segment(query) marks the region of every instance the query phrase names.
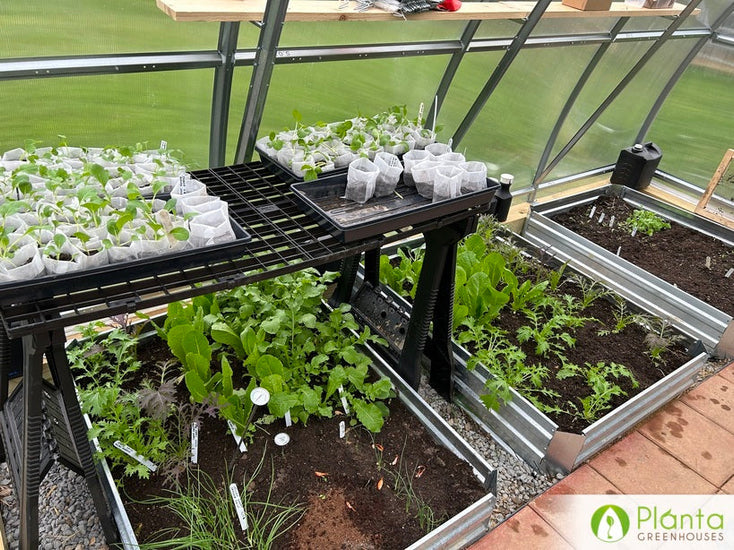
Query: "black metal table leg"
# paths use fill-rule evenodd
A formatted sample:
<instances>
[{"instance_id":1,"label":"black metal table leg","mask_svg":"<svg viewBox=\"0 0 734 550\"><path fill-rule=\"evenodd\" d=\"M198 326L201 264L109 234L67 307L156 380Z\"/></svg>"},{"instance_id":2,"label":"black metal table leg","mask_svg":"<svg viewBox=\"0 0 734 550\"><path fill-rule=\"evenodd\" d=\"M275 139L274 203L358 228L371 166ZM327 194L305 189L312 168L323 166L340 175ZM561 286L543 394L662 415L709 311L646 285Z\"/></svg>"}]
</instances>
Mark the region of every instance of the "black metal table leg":
<instances>
[{"instance_id":1,"label":"black metal table leg","mask_svg":"<svg viewBox=\"0 0 734 550\"><path fill-rule=\"evenodd\" d=\"M442 392L450 392L450 379L453 366L453 355L450 349L452 315L453 307L453 274L455 266L456 245L463 237L476 228L477 216L425 233L426 251L404 344L398 365L397 371L412 387L417 388L420 382L420 366L431 322L434 321L434 338L440 333L436 349L441 348L441 353L435 353L437 373L430 378L438 384ZM437 296L441 294L439 301L441 310L435 319ZM447 377L449 386L445 388Z\"/></svg>"},{"instance_id":2,"label":"black metal table leg","mask_svg":"<svg viewBox=\"0 0 734 550\"><path fill-rule=\"evenodd\" d=\"M99 520L108 544L111 545L119 541L119 536L113 520L111 509L99 479L93 458L92 449L87 434L87 430L76 394L65 346L66 336L63 330L54 330L51 336L50 347L47 351L47 359L56 386L61 392L68 430L76 453L77 461L82 470L95 506Z\"/></svg>"},{"instance_id":3,"label":"black metal table leg","mask_svg":"<svg viewBox=\"0 0 734 550\"><path fill-rule=\"evenodd\" d=\"M380 248L377 248L366 251L364 255L365 257L364 263L365 265L365 281L369 283L374 287L379 286L380 266Z\"/></svg>"},{"instance_id":4,"label":"black metal table leg","mask_svg":"<svg viewBox=\"0 0 734 550\"><path fill-rule=\"evenodd\" d=\"M20 550L34 550L38 548L39 541L38 522L39 487L40 483L40 461L42 430L41 390L42 386L42 359L49 342L47 334L42 333L23 337L24 356L23 379L24 416L21 467L21 485L17 490L20 507Z\"/></svg>"},{"instance_id":5,"label":"black metal table leg","mask_svg":"<svg viewBox=\"0 0 734 550\"><path fill-rule=\"evenodd\" d=\"M338 280L337 285L329 301L330 305L335 306L351 300L353 289L358 271L361 254L357 254L346 258L342 262L340 272L340 276Z\"/></svg>"}]
</instances>

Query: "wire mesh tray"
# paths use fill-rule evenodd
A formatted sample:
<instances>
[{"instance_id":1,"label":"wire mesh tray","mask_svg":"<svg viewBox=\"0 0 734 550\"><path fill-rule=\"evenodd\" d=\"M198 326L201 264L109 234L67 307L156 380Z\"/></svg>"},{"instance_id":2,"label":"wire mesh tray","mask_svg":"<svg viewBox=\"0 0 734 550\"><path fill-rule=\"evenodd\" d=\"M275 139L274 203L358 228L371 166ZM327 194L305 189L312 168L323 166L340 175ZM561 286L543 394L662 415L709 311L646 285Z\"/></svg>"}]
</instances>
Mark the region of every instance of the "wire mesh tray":
<instances>
[{"instance_id":1,"label":"wire mesh tray","mask_svg":"<svg viewBox=\"0 0 734 550\"><path fill-rule=\"evenodd\" d=\"M418 194L415 187L405 185L401 179L394 193L385 197L372 198L363 205L344 198L346 186L346 174L336 174L315 181L295 183L291 186L296 203L328 231L342 242L350 242L388 233L397 229L439 218L491 202L500 184L488 179L486 189L464 194L458 197L434 203Z\"/></svg>"}]
</instances>

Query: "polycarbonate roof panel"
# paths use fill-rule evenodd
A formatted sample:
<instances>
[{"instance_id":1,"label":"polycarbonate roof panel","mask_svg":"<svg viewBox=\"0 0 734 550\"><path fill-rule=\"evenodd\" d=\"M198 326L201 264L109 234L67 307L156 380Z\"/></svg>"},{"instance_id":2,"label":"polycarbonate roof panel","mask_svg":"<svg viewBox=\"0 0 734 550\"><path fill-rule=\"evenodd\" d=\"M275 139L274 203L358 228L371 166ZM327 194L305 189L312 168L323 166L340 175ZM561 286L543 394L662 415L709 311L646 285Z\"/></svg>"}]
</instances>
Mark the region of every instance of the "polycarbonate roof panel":
<instances>
[{"instance_id":1,"label":"polycarbonate roof panel","mask_svg":"<svg viewBox=\"0 0 734 550\"><path fill-rule=\"evenodd\" d=\"M123 1L103 0L24 0L2 2L2 22L0 26L0 51L5 58L165 51L206 50L216 49L219 23L176 23L159 10L153 0L127 0Z\"/></svg>"},{"instance_id":2,"label":"polycarbonate roof panel","mask_svg":"<svg viewBox=\"0 0 734 550\"><path fill-rule=\"evenodd\" d=\"M294 22L285 24L282 31L280 43L281 48L304 46L314 46L366 44L376 44L398 42L444 40L454 40L459 38L464 27L465 23L461 21L416 21L406 22L397 18L394 22Z\"/></svg>"},{"instance_id":3,"label":"polycarbonate roof panel","mask_svg":"<svg viewBox=\"0 0 734 550\"><path fill-rule=\"evenodd\" d=\"M466 148L468 157L487 161L490 175L496 176L503 172L514 173L519 188L531 182L549 135L566 100L576 82L595 50L596 46L578 46L574 47L533 49L521 52L509 69L458 148L461 152ZM464 117L500 59L501 53L477 53L468 55L458 73L440 115L440 122L449 128L451 135ZM560 55L564 60L562 64L557 63Z\"/></svg>"},{"instance_id":4,"label":"polycarbonate roof panel","mask_svg":"<svg viewBox=\"0 0 734 550\"><path fill-rule=\"evenodd\" d=\"M157 149L161 140L167 140L169 148L184 150L187 164L193 167L207 167L213 70L189 70L170 72L8 81L2 82L2 95L4 108L0 109L0 152L23 146L25 139L39 140L39 146L59 145L59 135L64 135L68 143L78 146L132 145L146 141Z\"/></svg>"}]
</instances>

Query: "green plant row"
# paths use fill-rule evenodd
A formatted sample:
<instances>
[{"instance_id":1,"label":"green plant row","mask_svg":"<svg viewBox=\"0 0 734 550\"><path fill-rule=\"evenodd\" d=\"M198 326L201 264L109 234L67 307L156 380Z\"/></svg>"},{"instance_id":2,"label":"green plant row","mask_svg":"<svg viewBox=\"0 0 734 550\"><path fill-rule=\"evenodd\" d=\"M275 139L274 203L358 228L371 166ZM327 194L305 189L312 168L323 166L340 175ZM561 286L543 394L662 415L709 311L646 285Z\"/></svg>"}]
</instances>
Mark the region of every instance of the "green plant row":
<instances>
[{"instance_id":1,"label":"green plant row","mask_svg":"<svg viewBox=\"0 0 734 550\"><path fill-rule=\"evenodd\" d=\"M487 393L480 397L487 407L495 409L512 400L512 389L518 391L545 413L573 416L590 424L610 409L612 398L626 394L619 384L624 378L635 388L638 384L629 368L613 362L575 364L568 359L569 350L575 347L577 334L582 327L596 326L598 338L620 333L633 324L644 326L650 333L647 352L653 364L664 363L664 353L678 337L671 335L668 325L644 315L629 313L625 301L613 297L608 290L582 277L564 276L564 268L549 270L530 260L509 242L497 238L502 228L486 219L478 233L467 238L460 245L457 256L453 335L458 343L469 347L472 354L469 369L482 362L494 376L486 382ZM419 274L423 251L419 249L410 253L400 251L397 259L381 258L381 280L399 293L410 297ZM584 313L591 304L605 295L615 302L615 327L601 326L600 321ZM561 380L578 379L589 392L576 400L565 400L547 385L552 377ZM499 320L504 317L514 320L512 332L499 327ZM576 292L565 292L573 286Z\"/></svg>"}]
</instances>

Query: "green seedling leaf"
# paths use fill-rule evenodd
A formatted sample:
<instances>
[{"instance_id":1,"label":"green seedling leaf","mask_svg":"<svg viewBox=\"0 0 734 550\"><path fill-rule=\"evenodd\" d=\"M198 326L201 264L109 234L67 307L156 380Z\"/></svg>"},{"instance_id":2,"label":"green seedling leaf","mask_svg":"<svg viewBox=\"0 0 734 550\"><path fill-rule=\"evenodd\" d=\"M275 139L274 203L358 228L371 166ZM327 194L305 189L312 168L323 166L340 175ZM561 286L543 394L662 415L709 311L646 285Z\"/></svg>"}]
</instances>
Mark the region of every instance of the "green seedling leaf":
<instances>
[{"instance_id":1,"label":"green seedling leaf","mask_svg":"<svg viewBox=\"0 0 734 550\"><path fill-rule=\"evenodd\" d=\"M352 402L357 418L369 431L376 433L380 431L384 423L384 418L380 409L373 403L368 403L360 399L354 398Z\"/></svg>"},{"instance_id":2,"label":"green seedling leaf","mask_svg":"<svg viewBox=\"0 0 734 550\"><path fill-rule=\"evenodd\" d=\"M269 354L264 354L257 361L255 368L258 378L264 379L271 375L279 375L282 379L285 372L282 362L276 357Z\"/></svg>"},{"instance_id":3,"label":"green seedling leaf","mask_svg":"<svg viewBox=\"0 0 734 550\"><path fill-rule=\"evenodd\" d=\"M228 346L232 348L238 358L243 359L245 356L245 349L239 335L226 323L222 322L216 322L211 327L211 336L214 341Z\"/></svg>"},{"instance_id":4,"label":"green seedling leaf","mask_svg":"<svg viewBox=\"0 0 734 550\"><path fill-rule=\"evenodd\" d=\"M347 375L343 367L339 366L335 366L331 371L328 379L326 392L325 399L329 399L347 379Z\"/></svg>"},{"instance_id":5,"label":"green seedling leaf","mask_svg":"<svg viewBox=\"0 0 734 550\"><path fill-rule=\"evenodd\" d=\"M287 412L299 404L299 399L297 395L286 392L278 392L276 393L272 393L268 406L270 413L279 418L284 418Z\"/></svg>"}]
</instances>

